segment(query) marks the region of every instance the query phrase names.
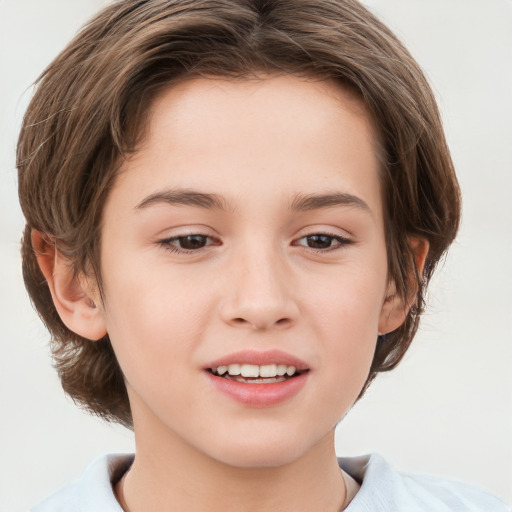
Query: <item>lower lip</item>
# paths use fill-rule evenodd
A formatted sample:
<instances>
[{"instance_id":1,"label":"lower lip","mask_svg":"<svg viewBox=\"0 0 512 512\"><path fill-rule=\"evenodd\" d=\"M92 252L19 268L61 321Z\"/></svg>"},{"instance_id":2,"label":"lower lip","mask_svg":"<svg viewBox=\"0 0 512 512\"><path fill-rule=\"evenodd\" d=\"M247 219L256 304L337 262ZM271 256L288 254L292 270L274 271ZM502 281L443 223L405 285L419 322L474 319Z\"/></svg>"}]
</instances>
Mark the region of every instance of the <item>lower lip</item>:
<instances>
[{"instance_id":1,"label":"lower lip","mask_svg":"<svg viewBox=\"0 0 512 512\"><path fill-rule=\"evenodd\" d=\"M216 389L242 404L254 407L269 407L280 404L290 399L300 391L306 382L309 372L305 372L282 382L265 384L257 384L245 383L216 376L205 370L205 372L210 382Z\"/></svg>"}]
</instances>

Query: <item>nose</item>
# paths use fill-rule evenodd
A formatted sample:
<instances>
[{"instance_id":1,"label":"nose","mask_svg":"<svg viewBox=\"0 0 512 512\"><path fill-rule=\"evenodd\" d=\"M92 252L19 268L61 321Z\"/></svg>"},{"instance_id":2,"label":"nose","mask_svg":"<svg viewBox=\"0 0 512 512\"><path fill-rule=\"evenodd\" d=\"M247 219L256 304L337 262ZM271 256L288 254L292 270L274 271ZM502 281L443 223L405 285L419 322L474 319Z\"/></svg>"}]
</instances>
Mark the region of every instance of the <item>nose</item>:
<instances>
[{"instance_id":1,"label":"nose","mask_svg":"<svg viewBox=\"0 0 512 512\"><path fill-rule=\"evenodd\" d=\"M250 329L256 331L263 331L273 328L286 329L296 323L299 313L299 309L295 299L293 279L285 263L276 251L266 250L260 250L256 252L245 251L236 255L230 263L230 270L221 307L221 314L223 321L234 327Z\"/></svg>"}]
</instances>

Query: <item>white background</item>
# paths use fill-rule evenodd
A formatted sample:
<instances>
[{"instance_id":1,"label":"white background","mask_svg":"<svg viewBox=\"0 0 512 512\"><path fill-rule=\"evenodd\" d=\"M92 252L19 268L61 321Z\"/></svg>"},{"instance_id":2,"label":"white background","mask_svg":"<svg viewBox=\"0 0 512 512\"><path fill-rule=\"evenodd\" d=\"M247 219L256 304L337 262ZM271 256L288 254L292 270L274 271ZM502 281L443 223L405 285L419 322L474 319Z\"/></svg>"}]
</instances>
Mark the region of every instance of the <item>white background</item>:
<instances>
[{"instance_id":1,"label":"white background","mask_svg":"<svg viewBox=\"0 0 512 512\"><path fill-rule=\"evenodd\" d=\"M465 202L462 231L445 264L432 284L429 309L419 334L403 364L391 374L379 377L363 401L357 405L337 430L338 452L346 456L378 451L401 470L436 474L476 483L512 503L512 269L512 0L367 0L368 4L398 33L427 72L440 103ZM133 451L131 433L118 427L109 426L80 412L64 395L48 358L47 335L30 305L23 287L18 253L23 221L17 202L14 154L16 137L30 93L30 84L90 15L106 2L101 0L0 0L0 512L20 512L79 474L91 459L102 452Z\"/></svg>"}]
</instances>

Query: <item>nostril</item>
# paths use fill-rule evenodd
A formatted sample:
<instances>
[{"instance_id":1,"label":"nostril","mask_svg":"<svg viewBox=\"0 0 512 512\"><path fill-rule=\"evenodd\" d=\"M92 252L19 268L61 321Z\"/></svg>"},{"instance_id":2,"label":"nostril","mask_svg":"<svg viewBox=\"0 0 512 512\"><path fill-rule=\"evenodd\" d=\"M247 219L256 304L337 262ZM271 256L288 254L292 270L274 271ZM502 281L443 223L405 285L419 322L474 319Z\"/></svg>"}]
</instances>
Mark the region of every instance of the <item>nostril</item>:
<instances>
[{"instance_id":1,"label":"nostril","mask_svg":"<svg viewBox=\"0 0 512 512\"><path fill-rule=\"evenodd\" d=\"M287 328L293 324L293 320L286 316L277 319L277 320L262 318L245 318L240 316L229 318L229 323L234 327L250 328L258 331L268 329L272 327Z\"/></svg>"}]
</instances>

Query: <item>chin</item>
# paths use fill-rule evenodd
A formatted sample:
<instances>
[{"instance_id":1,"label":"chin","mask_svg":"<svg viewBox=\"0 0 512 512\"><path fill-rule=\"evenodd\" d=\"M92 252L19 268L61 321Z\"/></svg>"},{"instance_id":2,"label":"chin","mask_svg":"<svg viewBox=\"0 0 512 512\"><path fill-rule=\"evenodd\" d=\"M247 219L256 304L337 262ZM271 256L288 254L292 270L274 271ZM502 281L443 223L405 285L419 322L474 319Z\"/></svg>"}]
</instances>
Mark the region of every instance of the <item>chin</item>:
<instances>
[{"instance_id":1,"label":"chin","mask_svg":"<svg viewBox=\"0 0 512 512\"><path fill-rule=\"evenodd\" d=\"M236 468L246 469L267 468L273 468L285 466L292 463L302 455L295 449L272 451L268 449L264 450L258 449L246 449L242 448L237 451L227 454L223 454L222 458L217 458L217 461L226 465Z\"/></svg>"},{"instance_id":2,"label":"chin","mask_svg":"<svg viewBox=\"0 0 512 512\"><path fill-rule=\"evenodd\" d=\"M216 444L216 449L210 451L211 456L219 462L233 467L250 469L261 468L272 468L285 466L294 462L308 453L311 448L318 443L316 439L308 443L305 436L296 436L290 432L286 432L281 436L255 436L251 439L247 439L247 435L236 440L232 437L228 442L228 444L220 449L220 444Z\"/></svg>"}]
</instances>

